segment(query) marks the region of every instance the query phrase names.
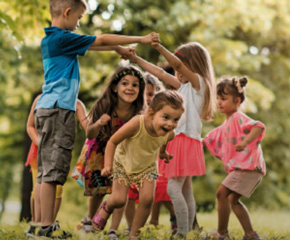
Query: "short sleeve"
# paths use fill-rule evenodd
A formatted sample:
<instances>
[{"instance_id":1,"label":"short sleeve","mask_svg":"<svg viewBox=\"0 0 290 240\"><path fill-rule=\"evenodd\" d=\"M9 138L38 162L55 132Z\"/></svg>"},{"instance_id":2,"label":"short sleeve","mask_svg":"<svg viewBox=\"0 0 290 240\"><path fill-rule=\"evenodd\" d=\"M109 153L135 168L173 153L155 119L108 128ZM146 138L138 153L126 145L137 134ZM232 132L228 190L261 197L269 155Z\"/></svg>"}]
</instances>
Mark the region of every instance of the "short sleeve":
<instances>
[{"instance_id":1,"label":"short sleeve","mask_svg":"<svg viewBox=\"0 0 290 240\"><path fill-rule=\"evenodd\" d=\"M209 132L203 140L203 142L211 153L212 154L216 157L220 159L221 159L222 155L221 157L222 138L222 126L218 127Z\"/></svg>"},{"instance_id":2,"label":"short sleeve","mask_svg":"<svg viewBox=\"0 0 290 240\"><path fill-rule=\"evenodd\" d=\"M256 140L256 141L261 142L265 134L265 126L262 122L254 120L247 116L241 113L235 115L233 121L235 121L238 126L240 127L242 135L246 135L250 133L251 129L254 127L259 127L263 129L262 133L259 136Z\"/></svg>"},{"instance_id":3,"label":"short sleeve","mask_svg":"<svg viewBox=\"0 0 290 240\"><path fill-rule=\"evenodd\" d=\"M62 53L65 55L79 55L83 56L87 50L95 40L97 36L82 35L68 31L64 31L61 40L61 45Z\"/></svg>"}]
</instances>

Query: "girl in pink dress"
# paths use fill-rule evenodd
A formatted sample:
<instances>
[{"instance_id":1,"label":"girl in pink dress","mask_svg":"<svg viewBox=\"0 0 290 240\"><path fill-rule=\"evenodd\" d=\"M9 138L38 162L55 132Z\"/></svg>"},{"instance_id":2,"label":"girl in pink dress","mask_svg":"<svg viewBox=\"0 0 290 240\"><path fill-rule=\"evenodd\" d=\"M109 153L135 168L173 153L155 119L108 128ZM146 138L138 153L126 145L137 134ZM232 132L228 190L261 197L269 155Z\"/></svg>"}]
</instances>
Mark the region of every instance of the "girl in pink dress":
<instances>
[{"instance_id":1,"label":"girl in pink dress","mask_svg":"<svg viewBox=\"0 0 290 240\"><path fill-rule=\"evenodd\" d=\"M260 239L258 233L253 230L249 215L247 209L240 201L241 196L250 197L260 182L263 176L266 172L265 164L260 143L265 135L265 127L261 122L253 120L244 114L238 111L240 104L244 101L245 97L244 87L247 83L247 78L245 77L239 79L235 77L233 78L224 78L217 84L217 107L219 112L225 114L226 120L222 125L209 132L203 141L211 153L222 161L228 174L221 184L217 191L218 217L218 230L210 236L217 239L224 239L229 237L228 230L228 225L231 208L240 222L245 233L243 239Z\"/></svg>"}]
</instances>

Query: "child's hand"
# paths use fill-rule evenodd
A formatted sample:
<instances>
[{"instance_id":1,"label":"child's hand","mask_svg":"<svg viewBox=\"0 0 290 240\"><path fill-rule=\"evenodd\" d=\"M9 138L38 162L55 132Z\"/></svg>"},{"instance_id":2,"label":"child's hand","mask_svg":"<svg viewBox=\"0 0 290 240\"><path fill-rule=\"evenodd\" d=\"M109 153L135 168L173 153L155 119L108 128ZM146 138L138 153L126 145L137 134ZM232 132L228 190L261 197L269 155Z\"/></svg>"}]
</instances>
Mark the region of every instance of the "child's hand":
<instances>
[{"instance_id":1,"label":"child's hand","mask_svg":"<svg viewBox=\"0 0 290 240\"><path fill-rule=\"evenodd\" d=\"M107 114L103 114L99 120L98 119L98 123L100 126L104 126L108 124L108 123L111 119L111 117Z\"/></svg>"},{"instance_id":2,"label":"child's hand","mask_svg":"<svg viewBox=\"0 0 290 240\"><path fill-rule=\"evenodd\" d=\"M140 42L142 44L152 44L153 42L157 42L159 43L160 41L159 36L160 35L154 32L151 33L143 37L142 38Z\"/></svg>"},{"instance_id":3,"label":"child's hand","mask_svg":"<svg viewBox=\"0 0 290 240\"><path fill-rule=\"evenodd\" d=\"M129 55L128 56L128 60L132 63L136 63L137 61L137 56L135 51L131 51Z\"/></svg>"},{"instance_id":4,"label":"child's hand","mask_svg":"<svg viewBox=\"0 0 290 240\"><path fill-rule=\"evenodd\" d=\"M129 55L133 52L135 52L135 49L130 47L125 47L119 46L117 50L116 48L116 52L120 55L121 55L121 58L125 60L127 60Z\"/></svg>"},{"instance_id":5,"label":"child's hand","mask_svg":"<svg viewBox=\"0 0 290 240\"><path fill-rule=\"evenodd\" d=\"M160 47L160 43L158 42L152 42L151 45L152 47L158 50L158 47Z\"/></svg>"},{"instance_id":6,"label":"child's hand","mask_svg":"<svg viewBox=\"0 0 290 240\"><path fill-rule=\"evenodd\" d=\"M102 176L107 177L111 175L112 175L113 171L112 172L112 167L110 166L106 166L102 169L101 174Z\"/></svg>"},{"instance_id":7,"label":"child's hand","mask_svg":"<svg viewBox=\"0 0 290 240\"><path fill-rule=\"evenodd\" d=\"M163 160L163 158L165 163L169 163L170 161L173 157L173 155L168 154L168 153L167 151L160 153L159 154L159 158Z\"/></svg>"},{"instance_id":8,"label":"child's hand","mask_svg":"<svg viewBox=\"0 0 290 240\"><path fill-rule=\"evenodd\" d=\"M239 152L243 151L246 147L247 146L247 142L243 141L239 142L239 143L235 145L235 150Z\"/></svg>"}]
</instances>

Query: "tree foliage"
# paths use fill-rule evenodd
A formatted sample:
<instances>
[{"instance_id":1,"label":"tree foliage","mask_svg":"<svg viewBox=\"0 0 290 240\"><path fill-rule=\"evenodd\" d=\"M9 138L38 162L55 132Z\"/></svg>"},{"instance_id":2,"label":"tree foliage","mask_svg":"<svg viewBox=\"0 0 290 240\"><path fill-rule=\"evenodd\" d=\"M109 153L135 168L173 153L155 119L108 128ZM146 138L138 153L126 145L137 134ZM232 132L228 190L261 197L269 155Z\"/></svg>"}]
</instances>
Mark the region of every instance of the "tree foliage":
<instances>
[{"instance_id":1,"label":"tree foliage","mask_svg":"<svg viewBox=\"0 0 290 240\"><path fill-rule=\"evenodd\" d=\"M183 43L194 41L202 43L209 51L211 55L217 80L222 75L248 76L250 81L247 87L247 101L244 108L248 115L265 123L266 127L266 136L262 145L268 169L267 175L255 194L258 203L268 207L289 206L290 191L288 187L290 170L290 150L289 146L290 132L289 109L290 77L290 33L289 29L290 17L290 6L287 0L276 1L272 0L240 0L226 1L211 0L149 1L109 0L100 1L88 0L91 12L84 16L77 32L87 34L95 34L110 33L132 35L144 35L152 31L160 33L161 43L171 51ZM0 180L5 179L8 172L13 172L14 166L20 163L27 113L32 93L40 89L43 82L43 71L39 46L43 34L43 27L49 26L50 21L48 1L32 0L13 1L1 0L0 17L0 52L0 143L1 161ZM89 108L94 100L99 96L104 82L120 61L117 54L104 52L90 52L80 59L82 84L81 82L80 97ZM221 163L206 152L207 166L207 175L194 180L195 193L198 202L214 201L214 192L224 175ZM150 46L137 45L137 54L154 63L165 60ZM203 134L224 121L224 117L217 113L213 122L204 124ZM77 149L81 147L82 142L78 142Z\"/></svg>"}]
</instances>

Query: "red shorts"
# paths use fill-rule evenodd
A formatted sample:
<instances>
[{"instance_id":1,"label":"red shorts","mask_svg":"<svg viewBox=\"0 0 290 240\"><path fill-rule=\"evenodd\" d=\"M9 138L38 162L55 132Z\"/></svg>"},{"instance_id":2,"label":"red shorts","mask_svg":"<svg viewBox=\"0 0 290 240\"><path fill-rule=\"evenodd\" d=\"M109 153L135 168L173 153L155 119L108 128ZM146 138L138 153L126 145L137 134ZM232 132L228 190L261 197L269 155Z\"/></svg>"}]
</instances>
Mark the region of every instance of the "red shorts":
<instances>
[{"instance_id":1,"label":"red shorts","mask_svg":"<svg viewBox=\"0 0 290 240\"><path fill-rule=\"evenodd\" d=\"M131 199L136 200L134 201L139 200L139 192L135 186L131 187L130 185L128 193L128 198Z\"/></svg>"}]
</instances>

